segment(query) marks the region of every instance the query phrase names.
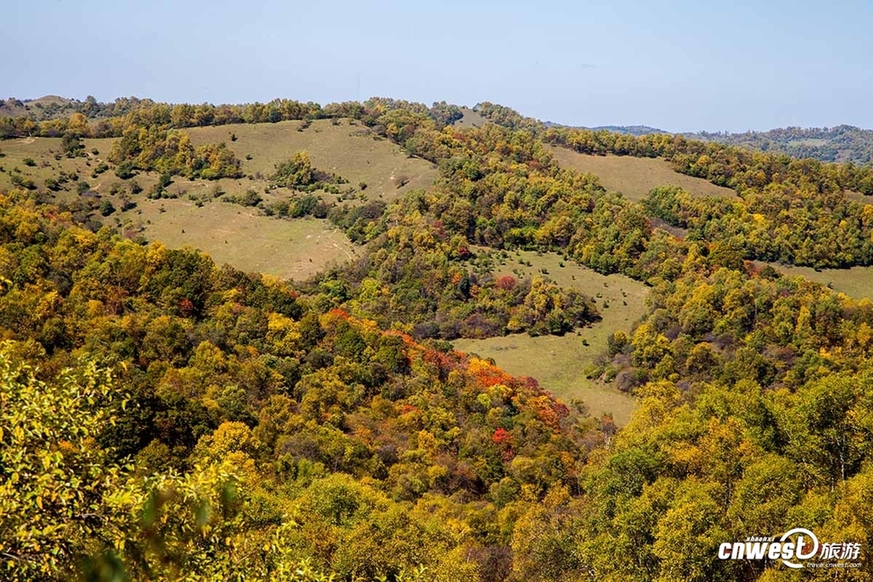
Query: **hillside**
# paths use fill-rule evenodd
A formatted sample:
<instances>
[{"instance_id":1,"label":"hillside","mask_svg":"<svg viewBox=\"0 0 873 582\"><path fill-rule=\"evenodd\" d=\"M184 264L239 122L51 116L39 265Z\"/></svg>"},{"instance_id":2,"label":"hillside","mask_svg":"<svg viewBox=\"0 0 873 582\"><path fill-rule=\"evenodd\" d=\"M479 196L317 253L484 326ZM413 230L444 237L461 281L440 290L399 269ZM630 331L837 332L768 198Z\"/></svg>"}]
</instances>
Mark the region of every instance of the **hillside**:
<instances>
[{"instance_id":1,"label":"hillside","mask_svg":"<svg viewBox=\"0 0 873 582\"><path fill-rule=\"evenodd\" d=\"M34 99L28 99L22 100L14 98L9 98L4 101L0 101L0 117L7 117L30 116L40 119L48 118L52 116L65 113L69 115L79 102L53 95L49 95Z\"/></svg>"},{"instance_id":2,"label":"hillside","mask_svg":"<svg viewBox=\"0 0 873 582\"><path fill-rule=\"evenodd\" d=\"M873 162L873 130L859 128L847 125L841 125L830 128L806 128L792 127L775 129L763 132L725 133L713 133L705 132L686 134L689 138L715 142L757 150L785 154L798 158L811 158L827 162L851 162L857 164L868 164Z\"/></svg>"},{"instance_id":3,"label":"hillside","mask_svg":"<svg viewBox=\"0 0 873 582\"><path fill-rule=\"evenodd\" d=\"M388 202L414 189L429 188L437 174L433 164L419 158L414 158L366 126L350 120L317 120L310 123L294 121L240 125L231 127L200 127L187 129L194 146L208 143L225 142L241 161L243 173L254 178L246 186L261 190L267 185L267 177L275 171L277 165L291 157L297 151L307 151L315 167L338 174L356 188L361 198Z\"/></svg>"},{"instance_id":4,"label":"hillside","mask_svg":"<svg viewBox=\"0 0 873 582\"><path fill-rule=\"evenodd\" d=\"M510 506L525 512L522 490L537 498L560 482L572 488L578 463L601 437L593 424L576 426L567 409L531 381L511 376L485 361L414 341L404 333L382 330L339 309L318 308L331 300L329 288L306 298L278 282L218 266L194 250L171 251L159 243L143 246L79 228L58 210L16 195L0 198L0 256L46 258L32 269L1 266L6 287L0 299L0 377L4 389L0 394L0 483L0 551L22 563L3 561L4 579L66 579L90 551L108 579L122 568L136 579L173 579L180 568L208 579L272 578L314 581L321 569L349 579L410 576L423 569L441 572L439 580L462 580L497 567L506 572L508 535L478 530L477 521ZM53 525L45 529L32 520L36 512ZM67 510L87 502L88 516ZM25 308L34 301L42 304L37 314ZM87 351L89 360L74 358L73 351Z\"/></svg>"},{"instance_id":5,"label":"hillside","mask_svg":"<svg viewBox=\"0 0 873 582\"><path fill-rule=\"evenodd\" d=\"M483 124L456 106L375 98L362 103L319 105L285 100L232 106L148 104L108 121L78 115L35 123L13 122L1 163L10 187L0 198L0 539L0 577L11 580L144 579L441 582L707 581L771 582L791 573L778 561L720 559L719 548L752 535L773 536L803 525L829 544L873 541L873 471L873 304L802 277L784 275L771 263L818 269L873 266L873 207L851 198L873 193L873 169L793 159L660 133L640 136L549 126L495 104L476 107ZM593 173L576 171L561 155L577 160L634 163L637 193L625 195ZM817 582L847 572L857 581L873 577L873 562L823 556L834 567L808 568L798 576ZM219 264L187 243L219 246L226 231L245 270ZM420 168L421 188L403 188L394 170L405 162ZM263 275L271 262L290 268L291 282ZM326 249L351 256L335 262Z\"/></svg>"},{"instance_id":6,"label":"hillside","mask_svg":"<svg viewBox=\"0 0 873 582\"><path fill-rule=\"evenodd\" d=\"M579 126L570 126L558 123L547 121L543 126L559 128L563 127L579 129L587 129L593 131L606 131L612 133L640 136L655 133L670 133L663 130L644 125L623 126L611 125L595 126L591 127Z\"/></svg>"},{"instance_id":7,"label":"hillside","mask_svg":"<svg viewBox=\"0 0 873 582\"><path fill-rule=\"evenodd\" d=\"M636 404L628 394L621 391L614 380L604 381L588 377L588 369L608 350L608 339L616 330L631 334L634 327L645 315L646 286L625 276L615 274L605 276L577 264L564 262L560 255L520 251L514 254L496 255L493 273L497 276L509 276L531 278L545 274L563 287L572 288L595 298L601 319L571 335L531 337L525 333L485 339L461 339L453 342L455 349L493 359L497 365L513 374L533 376L545 388L565 402L581 401L594 416L611 415L618 426L626 425Z\"/></svg>"},{"instance_id":8,"label":"hillside","mask_svg":"<svg viewBox=\"0 0 873 582\"><path fill-rule=\"evenodd\" d=\"M812 128L790 127L773 129L768 131L753 131L732 133L726 132L686 132L681 135L693 140L716 143L744 148L750 150L785 154L797 159L810 158L825 162L869 164L873 161L873 130L847 125L841 125L830 128ZM603 131L620 135L628 135L636 137L654 134L672 134L666 131L645 125L629 126L619 126L611 125L590 127L576 126L569 126L553 122L543 122L541 127L572 130ZM478 104L474 109L478 111L484 106L486 110L490 109L491 103ZM494 118L492 113L492 120L503 124L507 119L501 116ZM527 124L531 128L533 123L541 123L531 119Z\"/></svg>"},{"instance_id":9,"label":"hillside","mask_svg":"<svg viewBox=\"0 0 873 582\"><path fill-rule=\"evenodd\" d=\"M631 200L640 201L654 188L667 185L679 186L698 196L736 197L736 193L728 188L717 186L706 180L676 172L669 163L663 159L608 155L604 156L582 154L563 147L551 147L550 150L560 166L580 172L587 172L596 175L606 188L620 192Z\"/></svg>"},{"instance_id":10,"label":"hillside","mask_svg":"<svg viewBox=\"0 0 873 582\"><path fill-rule=\"evenodd\" d=\"M388 202L412 190L429 188L437 174L432 163L411 157L368 128L342 121L318 120L304 126L298 121L218 127L191 128L187 131L194 146L224 141L240 161L243 177L212 180L174 178L158 199L151 199L160 174L148 171L122 178L107 168L108 157L117 138L84 139L82 154L71 158L63 154L62 138L27 138L0 142L0 191L14 186L13 179L45 191L51 201L78 205L80 219L110 226L123 234L161 241L174 249L188 244L207 252L218 262L283 278L304 279L329 266L346 261L356 256L347 237L324 219L268 217L264 210L296 196L285 188L272 189L269 178L277 166L298 151L307 151L315 167L340 175L355 195L340 195L318 189L313 193L327 204L364 204L367 200ZM260 208L238 205L230 201L243 198L250 191L258 194ZM99 206L108 202L114 210L103 216Z\"/></svg>"}]
</instances>

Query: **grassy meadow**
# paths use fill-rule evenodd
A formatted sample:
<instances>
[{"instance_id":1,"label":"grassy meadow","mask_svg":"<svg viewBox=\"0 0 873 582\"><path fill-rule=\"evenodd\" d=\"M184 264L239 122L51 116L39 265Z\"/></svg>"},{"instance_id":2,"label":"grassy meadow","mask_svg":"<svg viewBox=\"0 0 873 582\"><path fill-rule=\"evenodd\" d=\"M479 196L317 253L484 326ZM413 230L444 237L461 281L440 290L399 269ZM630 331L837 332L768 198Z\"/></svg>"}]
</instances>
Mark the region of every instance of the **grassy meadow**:
<instances>
[{"instance_id":1,"label":"grassy meadow","mask_svg":"<svg viewBox=\"0 0 873 582\"><path fill-rule=\"evenodd\" d=\"M668 161L658 158L639 158L628 156L617 156L613 155L601 156L581 154L566 148L549 146L554 158L561 167L594 174L598 176L602 185L609 190L620 192L628 199L636 201L642 200L652 188L667 185L677 185L694 195L703 196L736 196L735 192L728 188L717 186L704 179L685 175L674 171Z\"/></svg>"},{"instance_id":2,"label":"grassy meadow","mask_svg":"<svg viewBox=\"0 0 873 582\"><path fill-rule=\"evenodd\" d=\"M479 340L455 340L455 349L494 359L498 366L513 374L534 377L545 388L566 402L576 399L582 400L594 414L612 413L617 424L624 425L628 420L635 404L633 398L619 391L613 385L585 378L585 369L607 350L607 339L614 331L623 330L629 332L633 326L644 314L647 289L643 284L621 275L604 276L575 263L563 261L561 256L553 253L540 254L533 252L520 251L495 262L494 273L500 275L510 274L517 277L547 276L561 285L581 291L594 297L602 320L573 334L535 337L522 334Z\"/></svg>"},{"instance_id":3,"label":"grassy meadow","mask_svg":"<svg viewBox=\"0 0 873 582\"><path fill-rule=\"evenodd\" d=\"M759 267L767 264L787 275L804 277L814 282L828 286L836 291L857 299L867 299L873 301L873 267L854 267L847 269L816 269L809 267L789 266L776 263L767 263L758 262Z\"/></svg>"},{"instance_id":4,"label":"grassy meadow","mask_svg":"<svg viewBox=\"0 0 873 582\"><path fill-rule=\"evenodd\" d=\"M396 145L380 137L362 124L351 125L349 120L341 120L336 124L330 120L315 120L307 128L302 121L289 121L270 124L246 124L193 128L186 130L195 146L207 143L225 142L242 162L242 170L246 175L267 177L273 173L277 164L287 160L298 151L307 151L314 167L343 177L364 196L371 200L390 201L413 189L429 188L437 174L437 169L430 162L409 156ZM260 191L267 184L265 179L246 180L246 187L253 187ZM362 181L368 186L362 190L358 187Z\"/></svg>"},{"instance_id":5,"label":"grassy meadow","mask_svg":"<svg viewBox=\"0 0 873 582\"><path fill-rule=\"evenodd\" d=\"M463 127L480 127L487 123L486 119L478 113L467 107L460 108L464 116L460 120L456 121L455 125Z\"/></svg>"},{"instance_id":6,"label":"grassy meadow","mask_svg":"<svg viewBox=\"0 0 873 582\"><path fill-rule=\"evenodd\" d=\"M79 174L79 179L88 182L95 191L103 187L102 181L118 180L112 172L106 172L95 178L91 177L92 172L105 160L115 139L84 139L83 143L87 153L86 157L68 158L64 156L60 138L26 138L0 141L0 177L0 190L6 190L13 187L11 176L16 167L23 176L32 179L37 188L44 189L46 178L56 178L61 171ZM68 188L75 190L76 183L67 183ZM28 158L34 162L33 166L27 164Z\"/></svg>"},{"instance_id":7,"label":"grassy meadow","mask_svg":"<svg viewBox=\"0 0 873 582\"><path fill-rule=\"evenodd\" d=\"M345 262L355 256L356 250L346 236L327 221L310 218L283 220L259 216L256 210L229 203L215 202L199 207L193 202L183 199L144 200L136 208L120 214L122 222L142 230L148 239L160 241L171 249L186 246L195 247L209 254L217 264L229 264L241 270L265 273L281 279L303 280L332 264Z\"/></svg>"},{"instance_id":8,"label":"grassy meadow","mask_svg":"<svg viewBox=\"0 0 873 582\"><path fill-rule=\"evenodd\" d=\"M110 200L117 211L104 218L97 212L94 217L124 233L141 235L150 240L159 240L170 247L192 246L207 252L218 264L227 263L244 270L263 272L280 278L303 279L328 266L354 258L355 250L346 236L323 219L279 219L260 215L257 210L224 201L253 189L267 204L287 198L293 192L281 188L268 191L269 178L276 166L301 150L307 151L315 168L342 176L356 192L343 201L354 204L369 200L390 201L413 189L430 187L438 170L427 161L409 156L365 127L347 121L315 120L308 127L297 120L272 124L233 125L187 129L194 146L224 141L241 161L245 178L191 181L177 176L167 190L173 198L149 200L146 193L159 181L157 172L140 172L133 178L121 181L112 169L93 174L107 158L115 139L84 139L86 157L64 157L60 138L29 138L0 142L0 192L13 187L12 172L14 167L39 190L46 190L46 179L58 177L61 172L78 177L63 184L60 190L48 193L51 200L70 203L79 198L78 184L86 181L93 199ZM137 207L121 212L121 194L135 203ZM336 195L319 192L327 202L340 200ZM142 193L130 193L133 181L142 188Z\"/></svg>"}]
</instances>

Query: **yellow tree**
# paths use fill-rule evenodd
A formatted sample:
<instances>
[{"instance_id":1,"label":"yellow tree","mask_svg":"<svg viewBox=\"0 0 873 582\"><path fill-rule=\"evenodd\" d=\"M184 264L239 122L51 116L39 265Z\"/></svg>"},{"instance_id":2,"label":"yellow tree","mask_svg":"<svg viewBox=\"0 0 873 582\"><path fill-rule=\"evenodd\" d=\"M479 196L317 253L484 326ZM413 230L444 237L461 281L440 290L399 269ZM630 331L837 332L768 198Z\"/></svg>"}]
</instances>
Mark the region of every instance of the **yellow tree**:
<instances>
[{"instance_id":1,"label":"yellow tree","mask_svg":"<svg viewBox=\"0 0 873 582\"><path fill-rule=\"evenodd\" d=\"M13 343L5 343L0 348L0 578L7 580L42 580L69 579L79 559L99 549L98 532L117 517L104 498L104 493L118 486L122 479L122 470L96 442L102 431L115 421L115 410L126 403L112 384L110 372L88 363L77 371L67 370L49 383L37 379L34 370L15 359Z\"/></svg>"}]
</instances>

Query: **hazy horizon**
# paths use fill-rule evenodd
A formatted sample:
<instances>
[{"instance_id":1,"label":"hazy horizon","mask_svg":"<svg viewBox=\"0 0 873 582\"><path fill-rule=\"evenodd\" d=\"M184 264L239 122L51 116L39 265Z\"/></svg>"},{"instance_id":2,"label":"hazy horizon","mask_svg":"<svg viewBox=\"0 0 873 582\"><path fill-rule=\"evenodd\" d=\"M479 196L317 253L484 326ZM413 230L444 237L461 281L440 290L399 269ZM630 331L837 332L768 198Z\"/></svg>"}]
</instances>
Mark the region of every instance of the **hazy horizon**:
<instances>
[{"instance_id":1,"label":"hazy horizon","mask_svg":"<svg viewBox=\"0 0 873 582\"><path fill-rule=\"evenodd\" d=\"M873 18L873 7L857 0L840 0L828 5L780 0L765 5L744 0L723 7L704 3L627 0L606 6L587 2L560 2L545 6L516 2L473 1L417 6L382 1L375 8L341 0L326 14L319 5L294 6L270 0L249 11L234 4L197 1L180 5L166 1L145 4L91 0L76 2L39 0L11 5L2 27L15 56L0 63L4 97L27 99L53 94L80 100L91 94L101 102L132 95L167 102L218 103L265 102L277 97L322 102L361 100L373 94L428 103L442 101L471 106L484 100L499 103L541 120L576 126L645 125L673 132L766 130L778 127L873 126L873 77L868 56L873 48L873 39L866 31Z\"/></svg>"}]
</instances>

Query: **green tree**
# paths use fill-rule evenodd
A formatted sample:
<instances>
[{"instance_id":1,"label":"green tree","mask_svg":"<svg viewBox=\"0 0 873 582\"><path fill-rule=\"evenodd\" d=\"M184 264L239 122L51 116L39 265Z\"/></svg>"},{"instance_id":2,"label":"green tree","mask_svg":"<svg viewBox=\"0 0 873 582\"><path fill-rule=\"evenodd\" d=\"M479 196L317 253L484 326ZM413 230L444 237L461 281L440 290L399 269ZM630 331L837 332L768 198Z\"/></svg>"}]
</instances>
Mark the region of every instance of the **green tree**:
<instances>
[{"instance_id":1,"label":"green tree","mask_svg":"<svg viewBox=\"0 0 873 582\"><path fill-rule=\"evenodd\" d=\"M298 151L293 155L291 159L276 166L276 170L270 179L274 185L291 189L304 189L315 184L320 181L320 173L313 167L308 154L306 151Z\"/></svg>"}]
</instances>

